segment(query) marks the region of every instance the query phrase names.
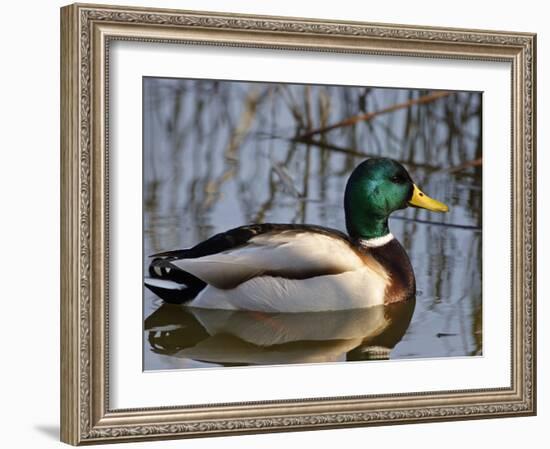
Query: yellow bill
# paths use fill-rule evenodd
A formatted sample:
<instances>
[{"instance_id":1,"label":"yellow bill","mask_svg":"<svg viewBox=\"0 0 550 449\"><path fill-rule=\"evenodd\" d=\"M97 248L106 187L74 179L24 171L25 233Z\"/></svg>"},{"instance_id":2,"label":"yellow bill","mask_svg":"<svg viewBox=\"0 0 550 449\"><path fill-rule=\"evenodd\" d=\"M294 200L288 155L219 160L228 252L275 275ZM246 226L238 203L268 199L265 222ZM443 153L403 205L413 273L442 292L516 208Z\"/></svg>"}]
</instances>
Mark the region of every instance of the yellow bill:
<instances>
[{"instance_id":1,"label":"yellow bill","mask_svg":"<svg viewBox=\"0 0 550 449\"><path fill-rule=\"evenodd\" d=\"M412 197L409 201L409 205L416 207L423 208L431 211L442 212L448 212L449 210L448 206L443 203L431 198L425 194L420 190L416 184L412 184L414 188Z\"/></svg>"}]
</instances>

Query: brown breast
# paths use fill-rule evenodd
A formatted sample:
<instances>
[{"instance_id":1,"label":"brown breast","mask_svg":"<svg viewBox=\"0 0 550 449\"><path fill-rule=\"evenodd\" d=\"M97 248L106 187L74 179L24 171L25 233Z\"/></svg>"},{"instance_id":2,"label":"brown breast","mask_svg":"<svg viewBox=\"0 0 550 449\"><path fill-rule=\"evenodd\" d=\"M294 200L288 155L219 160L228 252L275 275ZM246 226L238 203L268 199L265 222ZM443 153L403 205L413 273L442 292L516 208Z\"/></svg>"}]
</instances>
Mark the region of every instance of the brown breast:
<instances>
[{"instance_id":1,"label":"brown breast","mask_svg":"<svg viewBox=\"0 0 550 449\"><path fill-rule=\"evenodd\" d=\"M371 247L367 248L363 247L364 253L374 259L383 269L389 276L389 282L385 294L385 303L388 304L406 300L415 294L416 286L414 274L408 255L400 243L394 238L385 245L378 247Z\"/></svg>"}]
</instances>

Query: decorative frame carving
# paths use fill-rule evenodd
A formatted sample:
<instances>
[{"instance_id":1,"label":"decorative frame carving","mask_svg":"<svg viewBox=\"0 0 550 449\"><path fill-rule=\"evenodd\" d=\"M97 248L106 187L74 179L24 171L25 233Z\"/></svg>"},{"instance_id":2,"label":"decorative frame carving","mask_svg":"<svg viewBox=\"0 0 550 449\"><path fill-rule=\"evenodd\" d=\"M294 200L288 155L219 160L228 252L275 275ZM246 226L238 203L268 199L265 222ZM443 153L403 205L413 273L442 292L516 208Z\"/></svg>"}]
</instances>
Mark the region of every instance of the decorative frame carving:
<instances>
[{"instance_id":1,"label":"decorative frame carving","mask_svg":"<svg viewBox=\"0 0 550 449\"><path fill-rule=\"evenodd\" d=\"M61 345L61 419L62 441L73 444L298 430L526 415L535 415L536 346L535 342L536 252L535 130L536 38L535 34L287 18L75 4L61 9L61 190L61 300L62 314ZM111 40L130 40L246 47L411 56L426 58L451 58L510 62L512 66L512 304L512 371L511 388L337 398L307 398L294 400L135 410L110 410L108 404L108 188L108 53Z\"/></svg>"}]
</instances>

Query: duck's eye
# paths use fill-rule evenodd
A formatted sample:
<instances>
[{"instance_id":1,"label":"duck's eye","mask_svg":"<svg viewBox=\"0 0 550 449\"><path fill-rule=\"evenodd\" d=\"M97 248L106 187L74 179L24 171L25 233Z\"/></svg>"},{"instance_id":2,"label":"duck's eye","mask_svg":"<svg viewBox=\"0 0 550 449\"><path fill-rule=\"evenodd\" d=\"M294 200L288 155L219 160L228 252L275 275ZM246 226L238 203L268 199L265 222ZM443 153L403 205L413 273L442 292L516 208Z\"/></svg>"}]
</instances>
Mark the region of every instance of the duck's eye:
<instances>
[{"instance_id":1,"label":"duck's eye","mask_svg":"<svg viewBox=\"0 0 550 449\"><path fill-rule=\"evenodd\" d=\"M393 177L392 175L391 181L394 183L399 183L397 184L405 183L406 181L406 180L403 176L399 175L394 175Z\"/></svg>"}]
</instances>

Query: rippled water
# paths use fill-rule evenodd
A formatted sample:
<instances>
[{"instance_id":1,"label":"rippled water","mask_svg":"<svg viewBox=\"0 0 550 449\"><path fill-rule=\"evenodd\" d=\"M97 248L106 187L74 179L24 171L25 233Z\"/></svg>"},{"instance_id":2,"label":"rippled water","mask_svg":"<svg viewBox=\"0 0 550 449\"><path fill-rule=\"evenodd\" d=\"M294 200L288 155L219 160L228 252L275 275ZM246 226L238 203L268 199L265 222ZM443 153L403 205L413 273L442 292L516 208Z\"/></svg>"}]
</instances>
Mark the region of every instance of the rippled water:
<instances>
[{"instance_id":1,"label":"rippled water","mask_svg":"<svg viewBox=\"0 0 550 449\"><path fill-rule=\"evenodd\" d=\"M417 90L327 86L314 86L144 78L144 269L148 263L147 255L164 250L189 247L223 230L253 222L312 223L344 230L343 191L351 170L368 155L384 155L404 162L415 182L428 194L448 204L452 212L442 215L412 208L392 214L390 229L408 251L417 279L417 299L397 306L372 308L360 311L286 315L189 309L184 306L166 305L148 290L144 289L144 366L145 370L269 364L482 355L481 245L481 131L481 94L469 92L452 93L423 103L433 92ZM298 138L316 129L359 114L378 112L397 104L405 106L307 139Z\"/></svg>"}]
</instances>

